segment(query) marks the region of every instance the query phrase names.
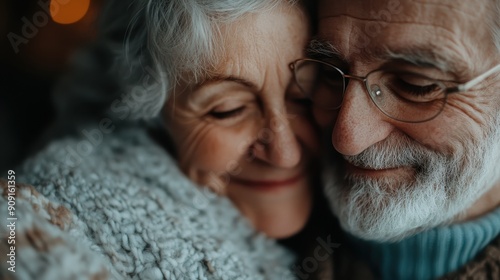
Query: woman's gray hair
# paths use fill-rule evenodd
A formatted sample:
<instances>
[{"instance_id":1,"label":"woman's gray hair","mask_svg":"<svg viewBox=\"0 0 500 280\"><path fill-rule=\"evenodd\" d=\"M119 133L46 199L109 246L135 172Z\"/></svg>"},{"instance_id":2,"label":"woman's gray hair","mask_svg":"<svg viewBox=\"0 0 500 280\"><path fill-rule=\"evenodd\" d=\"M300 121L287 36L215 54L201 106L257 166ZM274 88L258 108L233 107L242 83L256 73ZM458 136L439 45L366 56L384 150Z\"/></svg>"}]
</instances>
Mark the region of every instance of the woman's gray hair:
<instances>
[{"instance_id":1,"label":"woman's gray hair","mask_svg":"<svg viewBox=\"0 0 500 280\"><path fill-rule=\"evenodd\" d=\"M77 56L73 64L73 70L59 85L56 91L59 116L65 119L70 115L77 115L81 118L85 115L102 117L109 116L116 120L150 119L157 116L174 86L182 73L190 73L196 78L201 76L209 67L214 65L223 45L220 34L221 27L234 22L248 14L263 12L284 4L294 5L297 0L111 0L103 12L100 24L100 36L96 41Z\"/></svg>"},{"instance_id":2,"label":"woman's gray hair","mask_svg":"<svg viewBox=\"0 0 500 280\"><path fill-rule=\"evenodd\" d=\"M500 0L492 0L494 1L493 5L494 5L493 9L492 20L490 26L491 31L492 33L493 39L498 51L500 52Z\"/></svg>"}]
</instances>

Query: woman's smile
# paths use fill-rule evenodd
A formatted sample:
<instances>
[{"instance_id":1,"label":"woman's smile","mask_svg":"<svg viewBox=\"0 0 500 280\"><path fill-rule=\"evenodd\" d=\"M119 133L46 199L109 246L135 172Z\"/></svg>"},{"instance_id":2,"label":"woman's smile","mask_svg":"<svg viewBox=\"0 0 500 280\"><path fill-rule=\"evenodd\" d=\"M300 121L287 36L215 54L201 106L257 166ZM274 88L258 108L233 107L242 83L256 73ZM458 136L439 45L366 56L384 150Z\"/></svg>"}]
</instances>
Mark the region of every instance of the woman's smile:
<instances>
[{"instance_id":1,"label":"woman's smile","mask_svg":"<svg viewBox=\"0 0 500 280\"><path fill-rule=\"evenodd\" d=\"M317 128L313 123L310 103L303 101L307 99L293 83L292 73L288 67L289 63L304 55L303 47L307 42L309 35L306 16L301 8L276 10L243 18L231 25L221 29L221 36L225 39L224 52L218 53L219 61L210 67L209 72L194 79L193 73L185 73L165 107L165 123L172 136L181 168L190 178L201 186L210 188L220 195L226 195L255 228L273 238L285 238L297 233L305 226L312 208L313 187L310 183L313 177L309 171L317 154L318 141ZM241 33L244 28L249 31ZM269 49L277 51L264 52Z\"/></svg>"},{"instance_id":2,"label":"woman's smile","mask_svg":"<svg viewBox=\"0 0 500 280\"><path fill-rule=\"evenodd\" d=\"M266 191L264 192L272 191L276 191L282 188L291 187L296 186L298 182L299 182L305 178L305 174L302 172L295 175L292 175L283 179L279 178L273 179L271 178L263 180L258 180L246 179L235 177L230 177L233 183L259 191Z\"/></svg>"}]
</instances>

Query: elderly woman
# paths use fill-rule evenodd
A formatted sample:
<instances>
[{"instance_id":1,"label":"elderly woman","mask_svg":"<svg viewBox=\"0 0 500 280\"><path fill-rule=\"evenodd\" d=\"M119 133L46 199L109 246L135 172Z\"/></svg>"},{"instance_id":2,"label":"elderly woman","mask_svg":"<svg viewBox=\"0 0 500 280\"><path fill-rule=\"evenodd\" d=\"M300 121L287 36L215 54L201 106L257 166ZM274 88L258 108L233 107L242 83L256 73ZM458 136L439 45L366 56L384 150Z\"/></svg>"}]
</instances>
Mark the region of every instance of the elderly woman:
<instances>
[{"instance_id":1,"label":"elderly woman","mask_svg":"<svg viewBox=\"0 0 500 280\"><path fill-rule=\"evenodd\" d=\"M165 125L173 140L180 166L187 176L201 185L207 185L220 194L227 195L256 228L273 237L286 237L295 233L303 227L309 215L311 206L311 191L309 177L312 157L316 144L315 133L307 114L307 105L297 92L289 89L291 76L287 64L300 55L307 38L307 27L304 16L299 9L284 6L242 18L232 25L222 26L219 30L218 42L224 42L224 49L216 52L209 66L196 76L192 72L182 73L176 86L163 111Z\"/></svg>"},{"instance_id":2,"label":"elderly woman","mask_svg":"<svg viewBox=\"0 0 500 280\"><path fill-rule=\"evenodd\" d=\"M290 0L244 0L196 1L143 0L130 2L116 1L110 5L103 22L104 32L99 40L77 59L75 70L58 88L61 120L56 130L72 130L77 133L54 140L20 169L18 180L32 184L18 187L18 276L23 279L73 279L77 277L155 279L290 279L293 275L287 270L293 263L293 255L269 238L283 238L296 234L305 226L312 208L312 165L317 139L310 119L307 102L293 85L289 63L303 55L302 50L308 38L308 24L304 8Z\"/></svg>"}]
</instances>

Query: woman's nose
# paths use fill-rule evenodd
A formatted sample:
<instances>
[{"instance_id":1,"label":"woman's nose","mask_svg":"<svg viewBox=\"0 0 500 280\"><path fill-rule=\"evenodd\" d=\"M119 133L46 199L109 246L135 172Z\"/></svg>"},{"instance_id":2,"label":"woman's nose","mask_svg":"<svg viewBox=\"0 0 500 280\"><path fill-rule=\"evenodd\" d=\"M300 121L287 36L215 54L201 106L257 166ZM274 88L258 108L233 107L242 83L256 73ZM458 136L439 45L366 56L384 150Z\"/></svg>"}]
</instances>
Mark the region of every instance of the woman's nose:
<instances>
[{"instance_id":1,"label":"woman's nose","mask_svg":"<svg viewBox=\"0 0 500 280\"><path fill-rule=\"evenodd\" d=\"M274 166L284 168L290 168L298 165L301 160L302 149L294 132L290 124L286 111L281 112L277 110L273 110L266 119L265 125L260 130L253 146L253 156Z\"/></svg>"}]
</instances>

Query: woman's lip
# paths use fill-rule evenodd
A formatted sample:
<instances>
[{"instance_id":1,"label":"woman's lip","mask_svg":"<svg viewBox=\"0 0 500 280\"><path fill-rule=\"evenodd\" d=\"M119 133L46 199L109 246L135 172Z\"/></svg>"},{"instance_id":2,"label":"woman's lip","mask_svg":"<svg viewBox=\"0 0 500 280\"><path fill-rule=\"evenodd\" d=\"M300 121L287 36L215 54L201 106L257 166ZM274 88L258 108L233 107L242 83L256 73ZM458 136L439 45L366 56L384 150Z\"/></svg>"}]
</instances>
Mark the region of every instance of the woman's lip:
<instances>
[{"instance_id":1,"label":"woman's lip","mask_svg":"<svg viewBox=\"0 0 500 280\"><path fill-rule=\"evenodd\" d=\"M278 187L282 187L294 184L302 179L304 174L303 173L299 173L299 174L293 177L283 180L250 180L233 177L231 179L236 183L243 186L258 189L272 189Z\"/></svg>"}]
</instances>

